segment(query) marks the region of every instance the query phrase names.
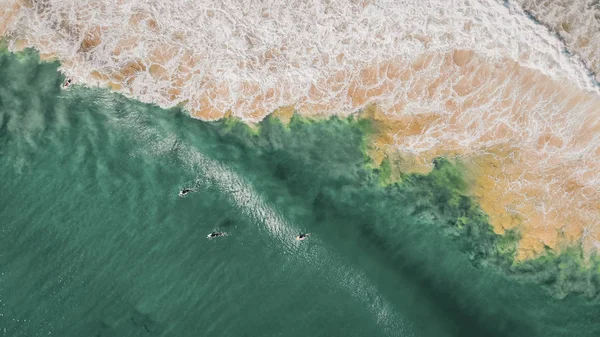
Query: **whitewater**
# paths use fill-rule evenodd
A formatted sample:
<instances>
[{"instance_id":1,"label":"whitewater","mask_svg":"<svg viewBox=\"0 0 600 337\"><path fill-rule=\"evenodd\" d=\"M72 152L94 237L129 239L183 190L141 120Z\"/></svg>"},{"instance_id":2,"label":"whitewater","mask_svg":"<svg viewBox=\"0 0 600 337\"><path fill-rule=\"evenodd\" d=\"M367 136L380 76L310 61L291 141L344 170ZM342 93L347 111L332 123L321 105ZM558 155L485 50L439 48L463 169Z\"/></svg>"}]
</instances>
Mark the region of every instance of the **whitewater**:
<instances>
[{"instance_id":1,"label":"whitewater","mask_svg":"<svg viewBox=\"0 0 600 337\"><path fill-rule=\"evenodd\" d=\"M471 50L493 61L507 58L554 78L563 78L583 89L594 90L578 58L564 54L564 45L542 26L537 25L513 7L508 7L495 1L300 1L284 2L216 1L212 2L176 1L31 1L9 0L5 6L3 35L9 36L13 50L31 46L62 61L64 73L79 83L91 85L111 83L120 91L142 101L166 107L182 104L193 114L206 119L218 119L228 111L241 118L255 122L281 106L295 105L298 109L324 114L353 112L369 103L377 102L384 107L391 106L404 85L371 78L368 74L386 62L415 60L423 53L439 54L454 50ZM362 89L378 88L383 85L394 87L379 95L368 95L357 102L352 96ZM425 63L423 71L431 70Z\"/></svg>"},{"instance_id":2,"label":"whitewater","mask_svg":"<svg viewBox=\"0 0 600 337\"><path fill-rule=\"evenodd\" d=\"M374 144L381 153L372 157L399 155L412 160L415 166L430 167L433 157L455 155L472 164L474 192L498 234L517 227L522 237L518 258L532 257L549 247L558 249L564 243L581 243L589 253L600 247L600 163L596 158L600 152L600 93L593 74L595 56L582 47L568 51L574 43L531 19L518 3L488 0L458 1L187 1L128 1L0 0L0 32L13 52L30 46L40 51L42 59L60 59L62 72L80 85L109 87L131 98L165 107L182 106L194 117L209 121L232 116L254 124L273 112L287 110L308 116L348 115L375 105L381 134ZM525 1L526 8L538 8Z\"/></svg>"}]
</instances>

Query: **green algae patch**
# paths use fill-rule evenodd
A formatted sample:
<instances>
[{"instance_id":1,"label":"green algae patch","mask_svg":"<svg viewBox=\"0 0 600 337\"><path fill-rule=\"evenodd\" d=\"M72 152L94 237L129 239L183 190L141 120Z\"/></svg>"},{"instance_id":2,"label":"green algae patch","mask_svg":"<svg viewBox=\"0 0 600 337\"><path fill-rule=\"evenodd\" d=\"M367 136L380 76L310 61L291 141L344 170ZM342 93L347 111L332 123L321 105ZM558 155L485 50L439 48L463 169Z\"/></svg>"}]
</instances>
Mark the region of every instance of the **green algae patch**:
<instances>
[{"instance_id":1,"label":"green algae patch","mask_svg":"<svg viewBox=\"0 0 600 337\"><path fill-rule=\"evenodd\" d=\"M513 274L528 281L538 283L549 289L552 294L560 298L564 298L571 294L581 294L588 298L598 299L600 296L600 260L596 254L587 260L581 247L571 246L559 254L555 254L552 249L547 249L545 253L537 258L531 260L521 261L513 265L508 271Z\"/></svg>"},{"instance_id":2,"label":"green algae patch","mask_svg":"<svg viewBox=\"0 0 600 337\"><path fill-rule=\"evenodd\" d=\"M394 166L391 164L389 159L385 158L377 168L373 168L374 172L379 176L379 180L382 186L391 185L389 184L399 183L400 177L394 176Z\"/></svg>"},{"instance_id":3,"label":"green algae patch","mask_svg":"<svg viewBox=\"0 0 600 337\"><path fill-rule=\"evenodd\" d=\"M511 229L505 231L504 235L499 235L496 245L497 253L499 257L500 266L506 270L511 267L515 260L515 257L517 253L518 245L520 238L518 231L515 229Z\"/></svg>"},{"instance_id":4,"label":"green algae patch","mask_svg":"<svg viewBox=\"0 0 600 337\"><path fill-rule=\"evenodd\" d=\"M224 134L229 134L234 133L243 135L246 137L252 137L257 135L260 131L260 124L254 125L249 124L245 122L239 118L235 117L229 117L222 120L223 121L212 122L218 127L220 132Z\"/></svg>"},{"instance_id":5,"label":"green algae patch","mask_svg":"<svg viewBox=\"0 0 600 337\"><path fill-rule=\"evenodd\" d=\"M9 52L8 49L8 43L5 38L0 38L0 54Z\"/></svg>"}]
</instances>

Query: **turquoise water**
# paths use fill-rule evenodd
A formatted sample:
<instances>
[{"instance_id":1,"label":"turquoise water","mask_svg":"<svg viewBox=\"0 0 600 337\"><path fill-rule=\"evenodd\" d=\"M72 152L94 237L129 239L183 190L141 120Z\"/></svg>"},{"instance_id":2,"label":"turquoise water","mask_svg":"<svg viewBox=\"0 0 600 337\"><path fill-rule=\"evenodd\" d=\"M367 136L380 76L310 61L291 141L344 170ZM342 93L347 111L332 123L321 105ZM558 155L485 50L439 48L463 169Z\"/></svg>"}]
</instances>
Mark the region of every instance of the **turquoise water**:
<instances>
[{"instance_id":1,"label":"turquoise water","mask_svg":"<svg viewBox=\"0 0 600 337\"><path fill-rule=\"evenodd\" d=\"M404 176L401 184L383 186L377 172L369 169L361 149L368 123L339 119L309 123L296 118L288 128L268 118L255 133L237 122L208 123L192 120L179 110L165 110L139 103L104 90L75 87L63 92L56 63L39 64L35 52L19 55L0 53L0 336L291 336L600 336L600 307L595 290L585 296L573 294L559 300L551 291L558 282L554 268L563 268L567 261L529 265L506 273L502 266L509 263L510 246L491 232L484 213L465 195L459 167L440 159L433 173L426 176ZM181 199L177 195L180 188L196 185L200 191ZM206 235L216 229L229 235L208 241ZM293 239L300 232L312 232L312 237L302 243ZM598 278L585 279L589 289L596 289Z\"/></svg>"}]
</instances>

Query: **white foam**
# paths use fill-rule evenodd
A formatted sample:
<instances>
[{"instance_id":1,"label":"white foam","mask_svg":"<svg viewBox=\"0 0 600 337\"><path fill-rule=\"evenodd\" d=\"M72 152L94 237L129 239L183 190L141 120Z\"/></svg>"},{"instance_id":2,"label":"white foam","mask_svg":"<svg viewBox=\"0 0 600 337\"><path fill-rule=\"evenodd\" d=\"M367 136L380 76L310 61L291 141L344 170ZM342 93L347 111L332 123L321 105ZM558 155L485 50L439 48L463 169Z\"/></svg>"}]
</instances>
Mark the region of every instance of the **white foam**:
<instances>
[{"instance_id":1,"label":"white foam","mask_svg":"<svg viewBox=\"0 0 600 337\"><path fill-rule=\"evenodd\" d=\"M547 0L543 1L535 0L517 0L518 3L546 25L558 33L565 42L569 50L577 54L582 58L582 62L592 71L594 72L596 81L600 81L600 33L600 3L587 0Z\"/></svg>"},{"instance_id":2,"label":"white foam","mask_svg":"<svg viewBox=\"0 0 600 337\"><path fill-rule=\"evenodd\" d=\"M15 41L22 38L43 52L54 53L65 62L61 69L77 82L92 85L106 85L106 81L90 76L93 71L109 74L122 70L134 62L142 61L146 68L123 80L121 92L145 102L151 102L167 108L182 103L191 111L199 111L209 105L223 113L229 109L238 117L255 121L279 107L297 104L329 104L329 112L350 113L371 102L356 104L345 94L351 82L365 66L400 58L410 61L424 52L434 53L457 49L470 49L492 60L507 58L555 78L560 78L587 90L596 90L577 58L566 55L562 43L543 27L534 23L514 7L507 8L499 2L491 0L449 1L434 0L414 1L410 0L282 1L217 0L207 1L172 0L168 1L106 0L89 1L67 0L48 0L35 3L33 8L22 7L6 31L12 40L11 48L17 48ZM309 91L312 85L341 71L346 73L346 80L338 89L323 93L320 99L311 98ZM97 29L102 42L89 50L81 50L81 43ZM166 77L152 76L149 69L153 62L159 62L166 72ZM393 93L375 98L384 104L393 104L396 94L403 90L400 86ZM176 86L181 92L172 98L168 92ZM221 115L201 115L206 119L218 119ZM219 85L223 88L224 94L215 94ZM18 0L1 0L12 4Z\"/></svg>"}]
</instances>

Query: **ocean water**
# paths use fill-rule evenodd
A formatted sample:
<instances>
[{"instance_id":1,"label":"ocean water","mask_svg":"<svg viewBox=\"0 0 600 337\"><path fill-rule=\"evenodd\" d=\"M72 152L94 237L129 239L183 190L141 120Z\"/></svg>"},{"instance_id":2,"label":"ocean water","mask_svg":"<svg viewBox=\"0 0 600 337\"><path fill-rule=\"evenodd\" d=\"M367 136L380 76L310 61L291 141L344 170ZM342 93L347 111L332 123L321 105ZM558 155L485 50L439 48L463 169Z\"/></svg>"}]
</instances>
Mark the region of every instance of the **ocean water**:
<instances>
[{"instance_id":1,"label":"ocean water","mask_svg":"<svg viewBox=\"0 0 600 337\"><path fill-rule=\"evenodd\" d=\"M383 185L381 172L370 169L362 150L369 123L342 118L310 123L296 117L288 127L268 117L254 130L232 120L216 123L193 120L178 109L166 110L143 104L105 90L75 86L68 90L59 89L64 78L57 71L58 63L39 63L38 55L30 50L18 56L5 52L0 55L0 336L291 336L600 336L600 305L596 292L584 296L573 293L560 300L549 288L516 275L508 276L500 266L508 258L498 253L502 240L492 232L485 215L465 193L460 167L440 158L430 175L405 175L399 184ZM179 189L196 185L198 192L179 199ZM208 241L206 235L216 229L229 235ZM293 239L300 231L313 234L303 243ZM550 267L547 273L545 284L557 282ZM598 284L597 277L585 282Z\"/></svg>"}]
</instances>

